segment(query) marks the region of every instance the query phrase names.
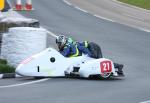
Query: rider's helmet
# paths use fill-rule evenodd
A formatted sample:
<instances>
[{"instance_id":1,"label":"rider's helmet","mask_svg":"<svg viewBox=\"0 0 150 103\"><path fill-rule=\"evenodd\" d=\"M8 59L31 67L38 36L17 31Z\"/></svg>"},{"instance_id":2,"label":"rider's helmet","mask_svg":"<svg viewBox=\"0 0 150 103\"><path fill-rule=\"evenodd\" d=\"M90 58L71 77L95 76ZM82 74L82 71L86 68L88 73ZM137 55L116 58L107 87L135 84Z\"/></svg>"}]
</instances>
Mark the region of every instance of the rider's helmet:
<instances>
[{"instance_id":1,"label":"rider's helmet","mask_svg":"<svg viewBox=\"0 0 150 103\"><path fill-rule=\"evenodd\" d=\"M67 38L67 43L69 44L73 44L74 42L72 38L68 37Z\"/></svg>"},{"instance_id":2,"label":"rider's helmet","mask_svg":"<svg viewBox=\"0 0 150 103\"><path fill-rule=\"evenodd\" d=\"M67 41L67 40L66 36L63 35L59 35L56 39L56 44L57 44L59 49L62 50L64 48Z\"/></svg>"}]
</instances>

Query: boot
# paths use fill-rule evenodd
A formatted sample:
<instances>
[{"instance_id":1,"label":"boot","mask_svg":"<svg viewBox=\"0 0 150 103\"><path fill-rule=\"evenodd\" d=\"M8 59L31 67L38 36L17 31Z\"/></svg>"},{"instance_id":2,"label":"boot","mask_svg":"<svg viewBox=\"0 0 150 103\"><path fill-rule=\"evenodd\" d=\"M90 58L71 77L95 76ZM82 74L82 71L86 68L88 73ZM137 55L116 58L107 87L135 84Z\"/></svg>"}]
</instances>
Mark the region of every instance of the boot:
<instances>
[{"instance_id":1,"label":"boot","mask_svg":"<svg viewBox=\"0 0 150 103\"><path fill-rule=\"evenodd\" d=\"M118 67L118 74L124 76L123 69L122 71L123 67L123 64L120 64Z\"/></svg>"},{"instance_id":2,"label":"boot","mask_svg":"<svg viewBox=\"0 0 150 103\"><path fill-rule=\"evenodd\" d=\"M124 76L123 70L122 70L124 65L122 64L114 63L114 67L118 69L118 72L116 72L120 75Z\"/></svg>"},{"instance_id":3,"label":"boot","mask_svg":"<svg viewBox=\"0 0 150 103\"><path fill-rule=\"evenodd\" d=\"M79 75L79 71L80 67L73 67L73 72L72 70L71 74Z\"/></svg>"}]
</instances>

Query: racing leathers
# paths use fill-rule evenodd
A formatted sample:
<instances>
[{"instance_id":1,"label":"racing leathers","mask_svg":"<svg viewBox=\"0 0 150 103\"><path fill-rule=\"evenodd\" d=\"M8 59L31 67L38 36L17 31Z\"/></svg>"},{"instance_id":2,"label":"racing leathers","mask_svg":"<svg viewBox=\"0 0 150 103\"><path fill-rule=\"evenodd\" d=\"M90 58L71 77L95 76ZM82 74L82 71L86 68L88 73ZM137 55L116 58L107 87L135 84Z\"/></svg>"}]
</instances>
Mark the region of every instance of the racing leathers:
<instances>
[{"instance_id":1,"label":"racing leathers","mask_svg":"<svg viewBox=\"0 0 150 103\"><path fill-rule=\"evenodd\" d=\"M89 49L88 48L88 42L86 41L82 42L76 42L77 47L81 53L87 54L90 58L92 55Z\"/></svg>"},{"instance_id":2,"label":"racing leathers","mask_svg":"<svg viewBox=\"0 0 150 103\"><path fill-rule=\"evenodd\" d=\"M61 54L66 57L76 57L81 55L81 52L78 50L77 45L74 45L70 43L67 43L63 49L61 50L60 51Z\"/></svg>"},{"instance_id":3,"label":"racing leathers","mask_svg":"<svg viewBox=\"0 0 150 103\"><path fill-rule=\"evenodd\" d=\"M68 57L76 57L82 55L82 53L86 54L91 57L92 54L91 53L88 48L88 42L87 41L81 42L74 42L72 38L67 38L67 41L62 51L61 49L60 52L63 56Z\"/></svg>"}]
</instances>

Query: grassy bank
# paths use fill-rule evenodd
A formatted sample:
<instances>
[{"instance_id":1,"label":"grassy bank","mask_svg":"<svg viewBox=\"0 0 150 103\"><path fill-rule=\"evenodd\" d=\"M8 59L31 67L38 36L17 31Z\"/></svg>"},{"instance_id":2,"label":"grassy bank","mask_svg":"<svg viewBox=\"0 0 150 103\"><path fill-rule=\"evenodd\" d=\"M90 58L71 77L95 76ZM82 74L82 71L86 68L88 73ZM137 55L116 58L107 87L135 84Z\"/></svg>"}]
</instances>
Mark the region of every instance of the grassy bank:
<instances>
[{"instance_id":1,"label":"grassy bank","mask_svg":"<svg viewBox=\"0 0 150 103\"><path fill-rule=\"evenodd\" d=\"M150 0L117 0L119 1L130 4L136 6L146 9L150 10Z\"/></svg>"},{"instance_id":2,"label":"grassy bank","mask_svg":"<svg viewBox=\"0 0 150 103\"><path fill-rule=\"evenodd\" d=\"M5 73L14 73L15 72L15 68L12 67L8 65L6 60L4 60L0 59L0 74Z\"/></svg>"}]
</instances>

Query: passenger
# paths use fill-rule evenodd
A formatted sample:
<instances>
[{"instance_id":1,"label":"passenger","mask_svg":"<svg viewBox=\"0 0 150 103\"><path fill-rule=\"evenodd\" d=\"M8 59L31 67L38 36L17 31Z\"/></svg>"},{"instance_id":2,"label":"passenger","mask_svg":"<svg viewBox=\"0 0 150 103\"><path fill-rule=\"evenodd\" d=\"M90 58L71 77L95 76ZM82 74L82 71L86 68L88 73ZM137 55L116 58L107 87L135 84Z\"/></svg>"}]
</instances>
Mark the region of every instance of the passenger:
<instances>
[{"instance_id":1,"label":"passenger","mask_svg":"<svg viewBox=\"0 0 150 103\"><path fill-rule=\"evenodd\" d=\"M90 57L92 57L92 54L88 47L89 47L88 41L83 41L85 42L76 42L76 44L80 52L86 54Z\"/></svg>"}]
</instances>

